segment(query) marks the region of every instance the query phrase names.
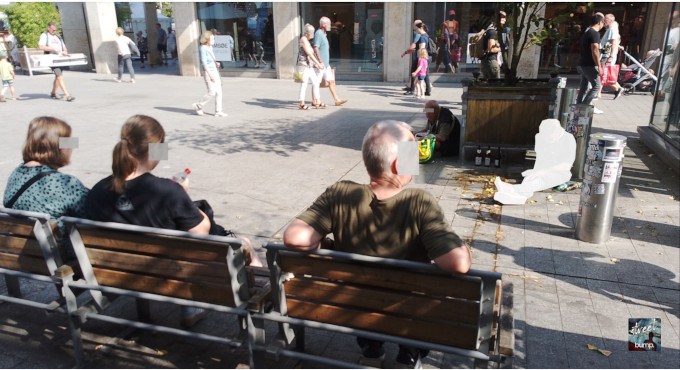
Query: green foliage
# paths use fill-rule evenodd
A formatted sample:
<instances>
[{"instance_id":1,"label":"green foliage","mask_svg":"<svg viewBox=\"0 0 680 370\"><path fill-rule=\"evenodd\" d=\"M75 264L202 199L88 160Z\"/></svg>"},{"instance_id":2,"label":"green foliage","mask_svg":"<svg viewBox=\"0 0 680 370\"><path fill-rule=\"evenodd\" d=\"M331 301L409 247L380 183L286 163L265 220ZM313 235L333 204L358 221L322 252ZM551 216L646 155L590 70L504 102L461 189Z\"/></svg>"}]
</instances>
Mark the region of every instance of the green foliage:
<instances>
[{"instance_id":1,"label":"green foliage","mask_svg":"<svg viewBox=\"0 0 680 370\"><path fill-rule=\"evenodd\" d=\"M121 27L126 30L131 31L131 11L129 3L119 2L114 3L115 8L117 21L117 25Z\"/></svg>"},{"instance_id":2,"label":"green foliage","mask_svg":"<svg viewBox=\"0 0 680 370\"><path fill-rule=\"evenodd\" d=\"M161 13L165 16L171 18L173 18L173 12L174 14L172 3L168 2L158 2L157 1L156 6L157 9L161 9Z\"/></svg>"},{"instance_id":3,"label":"green foliage","mask_svg":"<svg viewBox=\"0 0 680 370\"><path fill-rule=\"evenodd\" d=\"M8 6L0 8L8 17L9 28L18 40L18 47L26 46L32 48L37 48L40 35L46 31L48 22L55 22L58 26L60 23L60 15L53 3L43 2L13 2Z\"/></svg>"}]
</instances>

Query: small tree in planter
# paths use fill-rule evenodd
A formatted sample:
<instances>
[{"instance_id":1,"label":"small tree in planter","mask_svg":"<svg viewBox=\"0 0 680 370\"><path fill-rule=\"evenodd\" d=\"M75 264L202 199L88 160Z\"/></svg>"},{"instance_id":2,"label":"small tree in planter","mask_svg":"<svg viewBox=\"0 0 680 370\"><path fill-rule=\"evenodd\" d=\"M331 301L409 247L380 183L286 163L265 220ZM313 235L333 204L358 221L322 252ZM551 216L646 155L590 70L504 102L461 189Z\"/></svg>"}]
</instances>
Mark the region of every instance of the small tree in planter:
<instances>
[{"instance_id":1,"label":"small tree in planter","mask_svg":"<svg viewBox=\"0 0 680 370\"><path fill-rule=\"evenodd\" d=\"M506 45L502 37L497 38L501 45L503 60L504 60L503 67L505 78L507 84L514 85L518 80L517 71L523 52L533 45L540 45L546 40L550 39L555 40L561 37L557 25L566 21L570 17L569 12L564 13L552 19L546 19L543 15L546 3L530 2L513 2L509 3L501 3L502 10L507 13L506 26L510 28L509 37L511 45ZM500 26L500 16L497 11L497 16L494 24ZM568 4L569 8L573 8L576 5ZM499 29L499 35L503 30Z\"/></svg>"}]
</instances>

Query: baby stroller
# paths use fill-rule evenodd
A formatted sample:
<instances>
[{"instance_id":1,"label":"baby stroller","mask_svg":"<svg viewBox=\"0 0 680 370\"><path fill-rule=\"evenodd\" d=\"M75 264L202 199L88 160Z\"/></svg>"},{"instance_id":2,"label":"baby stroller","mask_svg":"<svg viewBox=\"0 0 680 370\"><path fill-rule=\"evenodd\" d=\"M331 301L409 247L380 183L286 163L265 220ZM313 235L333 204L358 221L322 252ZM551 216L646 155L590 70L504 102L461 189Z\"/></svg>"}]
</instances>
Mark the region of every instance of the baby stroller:
<instances>
[{"instance_id":1,"label":"baby stroller","mask_svg":"<svg viewBox=\"0 0 680 370\"><path fill-rule=\"evenodd\" d=\"M635 93L637 91L654 93L655 87L658 79L649 69L655 61L662 53L660 49L657 49L649 52L647 57L641 63L624 50L623 52L628 60L633 63L633 64L621 69L619 73L619 82L623 89L626 95Z\"/></svg>"}]
</instances>

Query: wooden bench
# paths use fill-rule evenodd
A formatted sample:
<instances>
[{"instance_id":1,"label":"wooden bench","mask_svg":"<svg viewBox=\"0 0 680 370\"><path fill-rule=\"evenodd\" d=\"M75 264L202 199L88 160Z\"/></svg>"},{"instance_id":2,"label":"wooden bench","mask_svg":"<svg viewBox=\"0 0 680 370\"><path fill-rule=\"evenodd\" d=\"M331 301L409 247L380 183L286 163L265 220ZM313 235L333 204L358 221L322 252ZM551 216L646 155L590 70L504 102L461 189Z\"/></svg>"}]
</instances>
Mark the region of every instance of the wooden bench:
<instances>
[{"instance_id":1,"label":"wooden bench","mask_svg":"<svg viewBox=\"0 0 680 370\"><path fill-rule=\"evenodd\" d=\"M187 232L113 223L106 223L67 217L61 217L69 229L70 236L84 279L73 280L69 266L64 266L59 271L59 277L63 278L71 326L76 362L78 366L83 365L84 355L80 329L85 320L92 319L143 329L221 343L236 347L248 346L248 337L265 336L263 331L255 332L248 311L263 311L265 299L269 296L269 281L258 286L257 269L247 269L241 239L216 236L192 234ZM225 338L167 326L150 324L149 301L201 308L238 316L241 321L241 333L235 338ZM106 309L111 295L134 297L137 303L138 321L111 316ZM79 306L72 292L73 288L88 289L95 302L94 308L86 306ZM249 335L244 339L245 329Z\"/></svg>"},{"instance_id":2,"label":"wooden bench","mask_svg":"<svg viewBox=\"0 0 680 370\"><path fill-rule=\"evenodd\" d=\"M502 287L501 274L474 270L464 275L447 274L431 264L366 256L325 250L303 252L291 250L279 244L267 243L265 247L271 273L274 310L270 313L252 315L257 326L261 320L271 320L280 323L280 330L289 345L295 338L296 352L283 347L265 346L260 341L253 344L257 357L266 352L319 362L333 366L348 367L347 363L304 353L304 328L309 327L459 355L474 358L477 366L487 367L489 361L502 366L511 366L513 351L512 316L503 310L510 303L512 286Z\"/></svg>"},{"instance_id":3,"label":"wooden bench","mask_svg":"<svg viewBox=\"0 0 680 370\"><path fill-rule=\"evenodd\" d=\"M0 208L0 274L4 276L8 294L0 296L0 301L8 302L38 308L51 312L61 309L65 301L59 300L46 303L24 298L22 294L19 279L22 278L54 284L61 296L61 287L54 275L57 268L63 264L64 256L55 239L56 223L51 220L48 214Z\"/></svg>"}]
</instances>

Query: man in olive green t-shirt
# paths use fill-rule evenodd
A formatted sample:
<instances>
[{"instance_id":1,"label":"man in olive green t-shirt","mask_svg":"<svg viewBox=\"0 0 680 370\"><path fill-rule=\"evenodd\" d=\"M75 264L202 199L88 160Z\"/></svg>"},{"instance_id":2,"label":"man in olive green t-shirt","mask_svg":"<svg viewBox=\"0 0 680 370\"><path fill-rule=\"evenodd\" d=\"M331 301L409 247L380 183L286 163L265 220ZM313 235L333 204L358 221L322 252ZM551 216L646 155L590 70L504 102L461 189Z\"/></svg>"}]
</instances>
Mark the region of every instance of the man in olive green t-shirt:
<instances>
[{"instance_id":1,"label":"man in olive green t-shirt","mask_svg":"<svg viewBox=\"0 0 680 370\"><path fill-rule=\"evenodd\" d=\"M292 249L307 250L319 248L332 248L339 251L390 258L427 262L433 261L442 270L453 273L466 273L471 266L470 249L449 227L441 209L432 195L423 189L403 189L411 180L412 176L399 174L397 170L398 155L398 142L415 141L409 126L403 122L391 121L382 121L373 125L364 136L362 147L363 160L370 178L368 186L348 181L341 181L331 186L285 230L283 240L285 245ZM358 338L366 357L379 357L383 355L382 343ZM406 363L418 357L411 349L406 353L402 347L396 361ZM331 232L335 241L325 238ZM426 355L427 351L421 351L420 355Z\"/></svg>"}]
</instances>

